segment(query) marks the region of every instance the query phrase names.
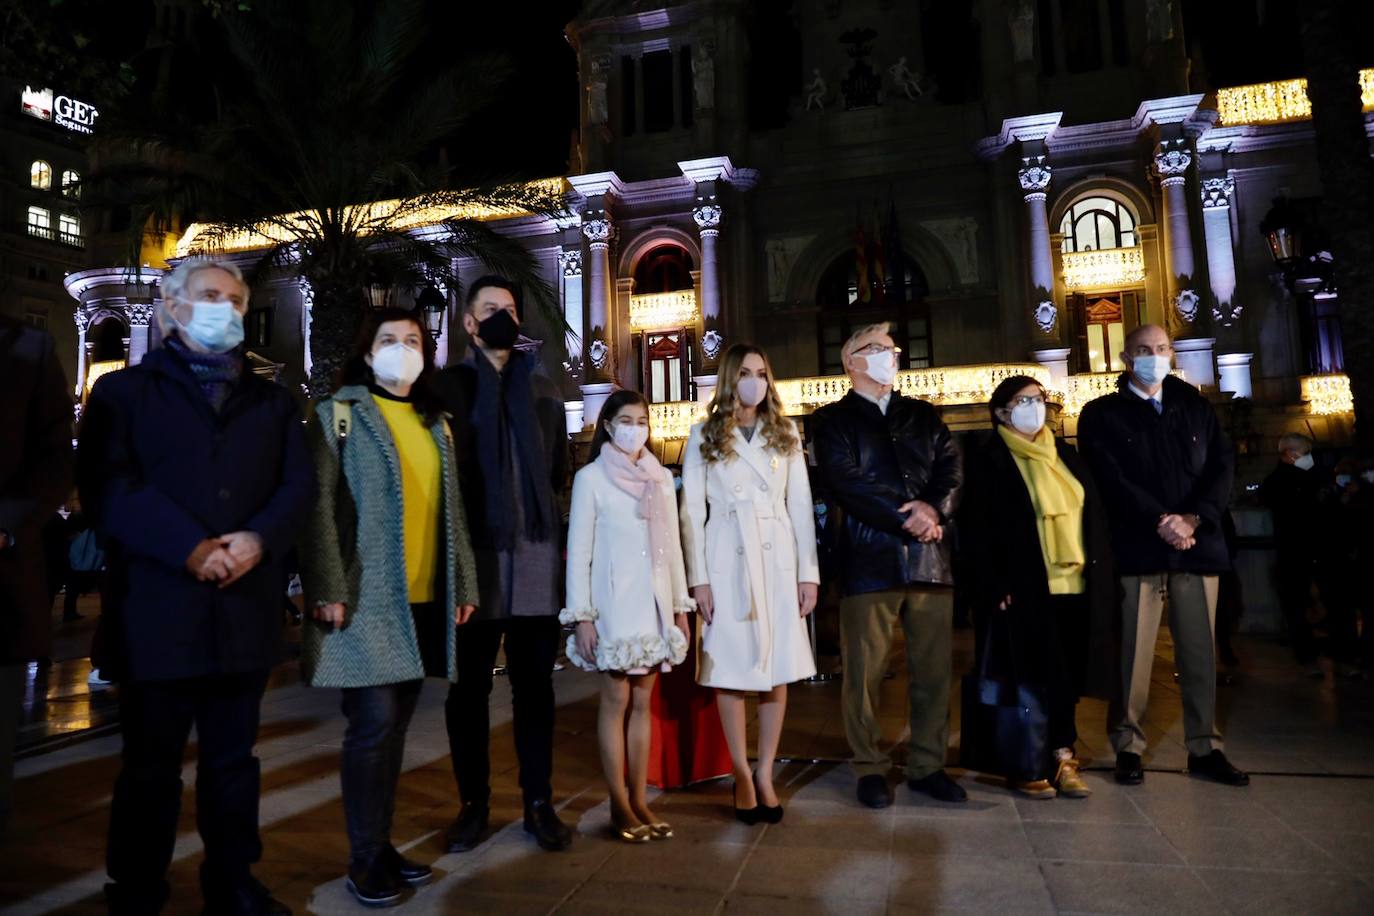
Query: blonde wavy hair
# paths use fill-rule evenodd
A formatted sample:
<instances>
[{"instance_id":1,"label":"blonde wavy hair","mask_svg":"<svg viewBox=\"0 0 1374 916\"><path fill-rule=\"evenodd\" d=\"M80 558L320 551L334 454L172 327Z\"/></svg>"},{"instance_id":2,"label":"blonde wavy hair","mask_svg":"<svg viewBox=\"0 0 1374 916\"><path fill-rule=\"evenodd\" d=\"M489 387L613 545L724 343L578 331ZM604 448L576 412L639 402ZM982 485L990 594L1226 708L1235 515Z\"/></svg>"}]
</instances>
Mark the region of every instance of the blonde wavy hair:
<instances>
[{"instance_id":1,"label":"blonde wavy hair","mask_svg":"<svg viewBox=\"0 0 1374 916\"><path fill-rule=\"evenodd\" d=\"M760 348L751 344L737 343L728 348L721 360L714 394L706 408L706 418L702 427L702 456L707 463L728 460L735 455L733 436L735 428L736 387L743 361L749 354L757 354L763 361L769 385L764 399L758 406L759 426L757 435L762 435L767 445L786 456L800 448L800 441L792 422L785 416L783 406L775 387L775 377L766 353Z\"/></svg>"}]
</instances>

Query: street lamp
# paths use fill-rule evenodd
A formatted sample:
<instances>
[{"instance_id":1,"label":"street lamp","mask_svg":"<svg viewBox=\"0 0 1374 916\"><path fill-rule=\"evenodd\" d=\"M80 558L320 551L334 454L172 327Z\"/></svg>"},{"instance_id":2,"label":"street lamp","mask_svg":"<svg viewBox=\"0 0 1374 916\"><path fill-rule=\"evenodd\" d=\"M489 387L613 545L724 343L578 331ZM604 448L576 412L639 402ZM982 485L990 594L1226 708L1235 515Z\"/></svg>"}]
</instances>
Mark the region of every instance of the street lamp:
<instances>
[{"instance_id":1,"label":"street lamp","mask_svg":"<svg viewBox=\"0 0 1374 916\"><path fill-rule=\"evenodd\" d=\"M374 270L369 274L368 289L369 301L373 309L382 309L390 306L393 292L392 284L378 271Z\"/></svg>"},{"instance_id":2,"label":"street lamp","mask_svg":"<svg viewBox=\"0 0 1374 916\"><path fill-rule=\"evenodd\" d=\"M416 306L422 313L426 328L432 337L437 341L442 333L447 304L447 299L441 291L431 284L422 289L416 299Z\"/></svg>"},{"instance_id":3,"label":"street lamp","mask_svg":"<svg viewBox=\"0 0 1374 916\"><path fill-rule=\"evenodd\" d=\"M1302 215L1286 196L1273 199L1272 206L1260 224L1261 232L1265 235L1275 265L1287 274L1302 260Z\"/></svg>"}]
</instances>

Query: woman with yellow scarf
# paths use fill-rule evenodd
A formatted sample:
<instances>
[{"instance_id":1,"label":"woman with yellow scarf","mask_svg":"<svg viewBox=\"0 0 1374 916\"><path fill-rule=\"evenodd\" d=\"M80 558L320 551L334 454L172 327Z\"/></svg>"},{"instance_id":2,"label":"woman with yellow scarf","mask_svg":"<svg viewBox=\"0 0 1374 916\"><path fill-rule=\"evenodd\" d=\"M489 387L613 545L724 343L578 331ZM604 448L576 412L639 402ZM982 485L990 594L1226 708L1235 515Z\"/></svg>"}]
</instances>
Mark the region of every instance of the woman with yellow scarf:
<instances>
[{"instance_id":1,"label":"woman with yellow scarf","mask_svg":"<svg viewBox=\"0 0 1374 916\"><path fill-rule=\"evenodd\" d=\"M1007 774L1010 785L1031 798L1088 797L1092 790L1077 768L1075 715L1077 699L1085 694L1108 698L1116 679L1112 654L1115 584L1102 505L1086 465L1072 446L1057 438L1046 422L1046 393L1034 378L1019 375L1002 381L988 402L994 430L981 447L972 448L966 460L965 502L959 517L964 555L973 585L971 596L981 651L991 651L989 670L1006 674L1009 666L1019 681L1044 688L1051 754L1042 773ZM1010 633L1011 653L1006 652L1003 633Z\"/></svg>"}]
</instances>

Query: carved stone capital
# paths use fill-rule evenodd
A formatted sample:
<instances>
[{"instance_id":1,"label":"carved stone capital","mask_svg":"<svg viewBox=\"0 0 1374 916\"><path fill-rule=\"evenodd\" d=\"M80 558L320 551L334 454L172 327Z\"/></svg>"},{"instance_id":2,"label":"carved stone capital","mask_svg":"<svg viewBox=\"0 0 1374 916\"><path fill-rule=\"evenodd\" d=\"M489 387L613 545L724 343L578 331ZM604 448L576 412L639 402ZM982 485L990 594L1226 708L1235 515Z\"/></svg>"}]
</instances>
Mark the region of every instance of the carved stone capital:
<instances>
[{"instance_id":1,"label":"carved stone capital","mask_svg":"<svg viewBox=\"0 0 1374 916\"><path fill-rule=\"evenodd\" d=\"M1155 154L1154 159L1155 168L1160 176L1165 179L1184 176L1192 161L1192 153L1183 145L1183 141L1168 141L1160 144Z\"/></svg>"},{"instance_id":2,"label":"carved stone capital","mask_svg":"<svg viewBox=\"0 0 1374 916\"><path fill-rule=\"evenodd\" d=\"M581 230L585 238L592 243L608 244L613 234L613 227L610 219L599 218L585 221L581 226Z\"/></svg>"},{"instance_id":3,"label":"carved stone capital","mask_svg":"<svg viewBox=\"0 0 1374 916\"><path fill-rule=\"evenodd\" d=\"M142 326L147 327L151 322L153 311L153 306L149 303L129 303L127 306L127 312L130 326Z\"/></svg>"},{"instance_id":4,"label":"carved stone capital","mask_svg":"<svg viewBox=\"0 0 1374 916\"><path fill-rule=\"evenodd\" d=\"M693 208L693 218L700 230L718 230L722 221L723 211L718 204L703 204Z\"/></svg>"},{"instance_id":5,"label":"carved stone capital","mask_svg":"<svg viewBox=\"0 0 1374 916\"><path fill-rule=\"evenodd\" d=\"M84 334L91 324L91 316L82 307L78 306L74 313L74 322L79 334Z\"/></svg>"},{"instance_id":6,"label":"carved stone capital","mask_svg":"<svg viewBox=\"0 0 1374 916\"><path fill-rule=\"evenodd\" d=\"M1022 190L1028 194L1044 194L1049 186L1052 175L1052 168L1047 162L1044 156L1022 157L1022 166L1018 171L1018 181Z\"/></svg>"},{"instance_id":7,"label":"carved stone capital","mask_svg":"<svg viewBox=\"0 0 1374 916\"><path fill-rule=\"evenodd\" d=\"M1204 210L1226 208L1234 191L1234 179L1230 177L1206 178L1201 183L1201 197Z\"/></svg>"},{"instance_id":8,"label":"carved stone capital","mask_svg":"<svg viewBox=\"0 0 1374 916\"><path fill-rule=\"evenodd\" d=\"M567 250L560 253L560 264L564 277L580 276L583 270L582 257L581 251L577 250Z\"/></svg>"}]
</instances>

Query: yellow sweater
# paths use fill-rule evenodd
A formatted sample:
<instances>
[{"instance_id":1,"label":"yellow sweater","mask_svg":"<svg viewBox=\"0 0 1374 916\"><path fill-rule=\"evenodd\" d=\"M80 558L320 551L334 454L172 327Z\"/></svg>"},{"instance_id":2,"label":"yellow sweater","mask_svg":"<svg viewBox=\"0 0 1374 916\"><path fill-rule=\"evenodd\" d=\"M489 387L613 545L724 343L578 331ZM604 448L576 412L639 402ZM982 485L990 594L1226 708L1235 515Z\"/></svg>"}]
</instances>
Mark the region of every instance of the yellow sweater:
<instances>
[{"instance_id":1,"label":"yellow sweater","mask_svg":"<svg viewBox=\"0 0 1374 916\"><path fill-rule=\"evenodd\" d=\"M442 476L440 453L431 430L424 425L422 418L411 403L387 398L374 393L373 398L390 430L399 460L402 483L405 559L410 603L419 604L436 600L441 516Z\"/></svg>"}]
</instances>

